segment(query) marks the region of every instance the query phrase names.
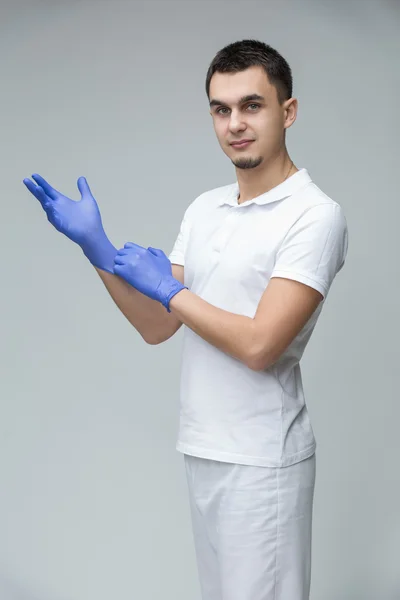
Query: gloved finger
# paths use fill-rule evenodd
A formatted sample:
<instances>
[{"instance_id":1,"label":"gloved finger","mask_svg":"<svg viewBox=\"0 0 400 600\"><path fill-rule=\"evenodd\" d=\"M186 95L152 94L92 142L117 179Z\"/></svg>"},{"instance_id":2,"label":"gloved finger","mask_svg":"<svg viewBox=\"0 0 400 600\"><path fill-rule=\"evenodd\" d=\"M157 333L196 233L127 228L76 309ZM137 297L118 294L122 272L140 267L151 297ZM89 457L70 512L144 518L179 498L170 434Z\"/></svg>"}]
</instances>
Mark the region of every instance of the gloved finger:
<instances>
[{"instance_id":1,"label":"gloved finger","mask_svg":"<svg viewBox=\"0 0 400 600\"><path fill-rule=\"evenodd\" d=\"M154 255L158 257L163 256L165 256L164 252L160 249L157 249L152 247L148 247L148 250Z\"/></svg>"},{"instance_id":2,"label":"gloved finger","mask_svg":"<svg viewBox=\"0 0 400 600\"><path fill-rule=\"evenodd\" d=\"M114 258L114 264L122 265L125 264L125 257L121 255L117 254Z\"/></svg>"},{"instance_id":3,"label":"gloved finger","mask_svg":"<svg viewBox=\"0 0 400 600\"><path fill-rule=\"evenodd\" d=\"M127 242L124 246L125 249L130 249L134 248L135 249L140 249L145 250L145 248L139 245L132 242Z\"/></svg>"},{"instance_id":4,"label":"gloved finger","mask_svg":"<svg viewBox=\"0 0 400 600\"><path fill-rule=\"evenodd\" d=\"M32 174L32 177L37 184L41 187L42 187L46 194L48 196L52 199L56 199L59 194L60 196L60 192L59 192L48 183L44 178L37 174Z\"/></svg>"},{"instance_id":5,"label":"gloved finger","mask_svg":"<svg viewBox=\"0 0 400 600\"><path fill-rule=\"evenodd\" d=\"M30 179L27 178L23 180L23 181L26 186L31 193L37 198L42 205L45 210L50 205L50 201L49 199L46 195L44 191L41 187L34 184Z\"/></svg>"},{"instance_id":6,"label":"gloved finger","mask_svg":"<svg viewBox=\"0 0 400 600\"><path fill-rule=\"evenodd\" d=\"M115 264L114 263L113 270L114 274L119 275L121 275L123 267L121 265Z\"/></svg>"},{"instance_id":7,"label":"gloved finger","mask_svg":"<svg viewBox=\"0 0 400 600\"><path fill-rule=\"evenodd\" d=\"M93 197L87 181L85 177L82 176L78 178L77 183L78 188L81 194L82 198L85 196L91 196Z\"/></svg>"}]
</instances>

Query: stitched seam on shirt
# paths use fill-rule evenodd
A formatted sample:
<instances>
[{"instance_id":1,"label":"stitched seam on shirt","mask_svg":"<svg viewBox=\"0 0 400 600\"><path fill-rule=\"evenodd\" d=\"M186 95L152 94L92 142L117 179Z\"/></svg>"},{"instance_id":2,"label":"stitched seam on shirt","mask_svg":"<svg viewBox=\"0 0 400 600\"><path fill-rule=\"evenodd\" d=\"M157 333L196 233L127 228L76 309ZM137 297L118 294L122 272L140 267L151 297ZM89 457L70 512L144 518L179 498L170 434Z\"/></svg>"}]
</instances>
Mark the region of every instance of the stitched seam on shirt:
<instances>
[{"instance_id":1,"label":"stitched seam on shirt","mask_svg":"<svg viewBox=\"0 0 400 600\"><path fill-rule=\"evenodd\" d=\"M294 275L298 275L317 282L323 283L324 281L323 279L319 277L314 275L313 273L302 271L298 269L292 269L280 268L275 271L272 272L275 273L283 272L287 273L291 273Z\"/></svg>"},{"instance_id":2,"label":"stitched seam on shirt","mask_svg":"<svg viewBox=\"0 0 400 600\"><path fill-rule=\"evenodd\" d=\"M277 521L276 536L275 559L275 568L274 591L274 600L276 600L277 594L277 580L278 560L279 542L278 544L279 538L279 529L280 507L279 484L279 467L276 470L277 494Z\"/></svg>"},{"instance_id":3,"label":"stitched seam on shirt","mask_svg":"<svg viewBox=\"0 0 400 600\"><path fill-rule=\"evenodd\" d=\"M324 247L322 251L320 259L317 267L316 268L316 273L318 272L321 261L325 251L325 249L331 237L333 229L333 226L336 220L336 207L335 210L335 217L334 221L331 224L331 226L326 239ZM333 205L334 207L336 206L334 205Z\"/></svg>"},{"instance_id":4,"label":"stitched seam on shirt","mask_svg":"<svg viewBox=\"0 0 400 600\"><path fill-rule=\"evenodd\" d=\"M277 253L279 250L286 240L286 239L291 232L294 226L297 225L298 221L301 219L310 211L321 206L326 206L327 204L335 207L336 209L336 204L331 203L323 202L310 207L309 207L300 214L294 223L293 222L289 229L286 233L281 243L277 249Z\"/></svg>"},{"instance_id":5,"label":"stitched seam on shirt","mask_svg":"<svg viewBox=\"0 0 400 600\"><path fill-rule=\"evenodd\" d=\"M309 275L298 270L280 269L278 269L272 273L275 275L281 273L288 273L293 275L297 275L314 282L314 283L319 284L323 287L326 288L326 282L322 279L317 276L311 277Z\"/></svg>"}]
</instances>

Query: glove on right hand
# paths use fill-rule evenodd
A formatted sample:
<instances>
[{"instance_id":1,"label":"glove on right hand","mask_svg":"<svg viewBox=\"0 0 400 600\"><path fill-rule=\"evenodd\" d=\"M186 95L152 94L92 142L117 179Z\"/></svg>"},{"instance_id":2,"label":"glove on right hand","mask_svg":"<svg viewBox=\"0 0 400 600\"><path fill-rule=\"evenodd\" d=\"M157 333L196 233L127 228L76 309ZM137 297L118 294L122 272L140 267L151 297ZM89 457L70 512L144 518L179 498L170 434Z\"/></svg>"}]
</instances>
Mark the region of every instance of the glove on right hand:
<instances>
[{"instance_id":1,"label":"glove on right hand","mask_svg":"<svg viewBox=\"0 0 400 600\"><path fill-rule=\"evenodd\" d=\"M80 177L77 182L81 197L80 201L75 201L63 195L50 185L44 178L37 174L33 174L32 179L38 184L36 185L28 178L22 180L30 192L38 199L46 213L49 221L55 228L80 246L82 250L92 264L101 269L113 273L114 261L117 251L105 234L98 205L91 192L85 177Z\"/></svg>"}]
</instances>

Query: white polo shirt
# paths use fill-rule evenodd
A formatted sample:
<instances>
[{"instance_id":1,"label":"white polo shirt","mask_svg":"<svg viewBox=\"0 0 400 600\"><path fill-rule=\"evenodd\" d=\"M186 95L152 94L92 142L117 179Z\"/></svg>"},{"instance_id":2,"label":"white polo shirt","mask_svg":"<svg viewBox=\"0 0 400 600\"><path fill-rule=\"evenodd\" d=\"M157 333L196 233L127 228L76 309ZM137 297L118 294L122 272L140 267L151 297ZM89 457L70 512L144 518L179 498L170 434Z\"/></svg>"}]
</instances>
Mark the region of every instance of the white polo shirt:
<instances>
[{"instance_id":1,"label":"white polo shirt","mask_svg":"<svg viewBox=\"0 0 400 600\"><path fill-rule=\"evenodd\" d=\"M180 420L176 450L191 455L221 461L268 467L284 467L307 458L315 452L316 444L305 401L299 362L313 330L334 277L344 264L348 243L347 223L341 206L326 195L313 183L307 170L303 168L275 188L251 200L238 204L237 199L239 188L237 182L205 192L196 198L186 209L177 238L169 258L172 263L184 265L184 283L191 291L211 304L232 313L254 317L261 297L271 277L282 277L299 281L320 291L324 298L304 328L275 364L262 371L253 371L242 362L207 342L188 327L184 326L180 396Z\"/></svg>"}]
</instances>

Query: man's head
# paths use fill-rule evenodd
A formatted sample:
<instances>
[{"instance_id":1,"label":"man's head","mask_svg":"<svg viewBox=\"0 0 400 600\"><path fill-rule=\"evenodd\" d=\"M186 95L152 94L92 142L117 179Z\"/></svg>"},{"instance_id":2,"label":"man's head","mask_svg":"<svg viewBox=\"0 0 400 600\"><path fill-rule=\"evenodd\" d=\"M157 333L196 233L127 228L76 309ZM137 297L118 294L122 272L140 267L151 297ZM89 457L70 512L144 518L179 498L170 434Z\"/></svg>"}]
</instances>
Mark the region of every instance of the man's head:
<instances>
[{"instance_id":1,"label":"man's head","mask_svg":"<svg viewBox=\"0 0 400 600\"><path fill-rule=\"evenodd\" d=\"M274 49L261 41L253 40L242 40L226 46L217 53L209 67L206 79L206 90L215 131L222 149L237 168L245 169L254 168L262 163L269 164L283 150L286 130L295 121L297 113L297 100L292 97L292 76L290 67L284 58ZM253 140L250 144L241 148L233 146L232 142L245 139Z\"/></svg>"}]
</instances>

